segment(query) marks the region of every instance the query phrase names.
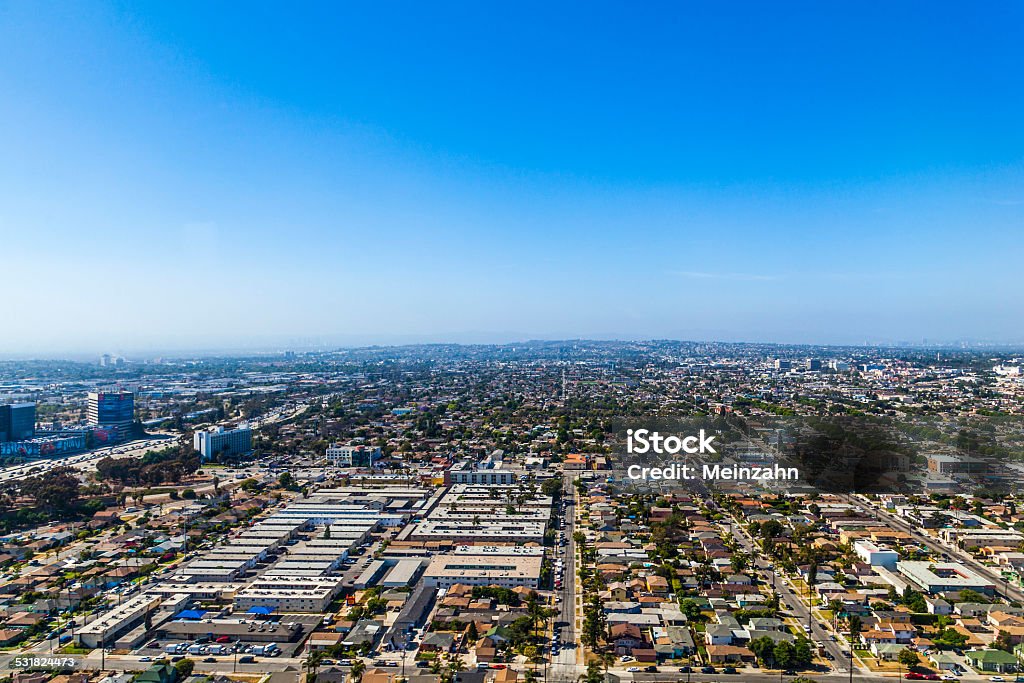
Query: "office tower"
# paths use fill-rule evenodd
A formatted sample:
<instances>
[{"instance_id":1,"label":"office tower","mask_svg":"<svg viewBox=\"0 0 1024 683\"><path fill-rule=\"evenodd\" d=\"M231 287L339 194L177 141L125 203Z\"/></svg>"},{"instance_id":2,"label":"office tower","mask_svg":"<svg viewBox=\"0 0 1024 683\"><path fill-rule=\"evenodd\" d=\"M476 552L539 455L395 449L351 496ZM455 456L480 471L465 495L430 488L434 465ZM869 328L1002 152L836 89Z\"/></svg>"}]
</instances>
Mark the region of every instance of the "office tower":
<instances>
[{"instance_id":1,"label":"office tower","mask_svg":"<svg viewBox=\"0 0 1024 683\"><path fill-rule=\"evenodd\" d=\"M132 425L134 418L134 392L114 391L110 392L88 392L88 411L87 418L90 425L118 426L127 429Z\"/></svg>"},{"instance_id":2,"label":"office tower","mask_svg":"<svg viewBox=\"0 0 1024 683\"><path fill-rule=\"evenodd\" d=\"M19 441L33 438L35 433L35 423L36 407L34 403L20 403L18 404L8 404L0 405L0 442L13 441Z\"/></svg>"}]
</instances>

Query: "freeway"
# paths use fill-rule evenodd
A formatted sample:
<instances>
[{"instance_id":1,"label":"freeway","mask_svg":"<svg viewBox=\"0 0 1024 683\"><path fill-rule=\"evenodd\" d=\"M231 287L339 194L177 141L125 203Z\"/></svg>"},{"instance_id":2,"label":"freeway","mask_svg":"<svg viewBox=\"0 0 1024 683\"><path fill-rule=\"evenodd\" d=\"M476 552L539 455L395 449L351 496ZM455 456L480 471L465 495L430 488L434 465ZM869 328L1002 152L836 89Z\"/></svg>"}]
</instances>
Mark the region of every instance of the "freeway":
<instances>
[{"instance_id":1,"label":"freeway","mask_svg":"<svg viewBox=\"0 0 1024 683\"><path fill-rule=\"evenodd\" d=\"M164 446L170 437L162 436L91 450L61 458L36 460L29 463L0 469L0 482L9 482L21 480L63 466L69 466L79 470L92 469L97 461L105 457L128 457L141 455L148 450Z\"/></svg>"},{"instance_id":2,"label":"freeway","mask_svg":"<svg viewBox=\"0 0 1024 683\"><path fill-rule=\"evenodd\" d=\"M63 466L69 466L81 471L93 470L97 461L105 457L137 457L143 455L146 451L162 447L177 437L167 434L160 434L144 439L74 454L60 458L35 460L24 464L0 469L0 483L18 481ZM254 417L249 420L250 427L255 430L268 425L297 417L316 403L333 398L336 394L330 394L324 397L317 397L306 402L295 404L291 403L270 410L266 414Z\"/></svg>"}]
</instances>

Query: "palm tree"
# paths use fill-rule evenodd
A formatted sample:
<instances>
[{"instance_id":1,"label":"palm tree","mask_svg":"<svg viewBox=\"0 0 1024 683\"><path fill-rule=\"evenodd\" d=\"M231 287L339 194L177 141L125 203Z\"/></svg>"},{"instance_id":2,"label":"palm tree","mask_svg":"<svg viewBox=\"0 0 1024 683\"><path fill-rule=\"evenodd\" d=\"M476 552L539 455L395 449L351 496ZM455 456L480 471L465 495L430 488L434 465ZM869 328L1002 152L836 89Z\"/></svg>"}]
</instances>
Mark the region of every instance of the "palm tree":
<instances>
[{"instance_id":1,"label":"palm tree","mask_svg":"<svg viewBox=\"0 0 1024 683\"><path fill-rule=\"evenodd\" d=\"M457 674L466 669L459 653L454 653L448 656L448 663L443 672L442 673L441 680L445 683L450 683L455 680Z\"/></svg>"},{"instance_id":2,"label":"palm tree","mask_svg":"<svg viewBox=\"0 0 1024 683\"><path fill-rule=\"evenodd\" d=\"M357 659L352 665L350 671L351 679L356 681L360 680L362 675L366 668L365 664L361 659Z\"/></svg>"},{"instance_id":3,"label":"palm tree","mask_svg":"<svg viewBox=\"0 0 1024 683\"><path fill-rule=\"evenodd\" d=\"M843 607L843 603L837 599L831 599L828 604L828 610L832 612L833 616L833 628L834 630L838 628L838 617Z\"/></svg>"},{"instance_id":4,"label":"palm tree","mask_svg":"<svg viewBox=\"0 0 1024 683\"><path fill-rule=\"evenodd\" d=\"M302 666L306 669L307 673L306 677L308 683L314 683L317 675L317 670L324 655L323 651L310 651Z\"/></svg>"}]
</instances>

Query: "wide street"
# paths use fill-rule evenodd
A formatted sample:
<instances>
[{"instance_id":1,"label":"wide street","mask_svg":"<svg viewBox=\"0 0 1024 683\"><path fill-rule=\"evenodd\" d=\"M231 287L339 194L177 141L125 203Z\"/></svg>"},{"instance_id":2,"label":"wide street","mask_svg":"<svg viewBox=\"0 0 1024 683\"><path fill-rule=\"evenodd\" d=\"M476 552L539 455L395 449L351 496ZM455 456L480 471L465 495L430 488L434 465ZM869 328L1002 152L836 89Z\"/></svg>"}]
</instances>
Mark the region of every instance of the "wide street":
<instances>
[{"instance_id":1,"label":"wide street","mask_svg":"<svg viewBox=\"0 0 1024 683\"><path fill-rule=\"evenodd\" d=\"M558 655L554 657L547 675L550 680L560 680L575 681L583 667L577 662L582 650L577 646L576 619L576 585L575 581L576 569L576 545L573 537L577 507L577 495L572 474L565 474L563 478L563 498L567 503L565 514L560 517L565 520L564 532L567 542L562 555L564 563L563 584L560 594L562 599L558 606L558 613L555 619L556 623L565 624L561 628L561 647Z\"/></svg>"}]
</instances>

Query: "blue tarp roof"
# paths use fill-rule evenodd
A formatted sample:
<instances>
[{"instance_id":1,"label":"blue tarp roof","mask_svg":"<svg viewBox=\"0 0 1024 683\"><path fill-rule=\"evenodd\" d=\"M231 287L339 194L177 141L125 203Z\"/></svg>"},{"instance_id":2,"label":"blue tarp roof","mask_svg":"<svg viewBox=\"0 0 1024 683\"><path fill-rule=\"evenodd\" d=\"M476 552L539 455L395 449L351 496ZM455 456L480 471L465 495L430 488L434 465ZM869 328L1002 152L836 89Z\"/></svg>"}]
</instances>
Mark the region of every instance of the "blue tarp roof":
<instances>
[{"instance_id":1,"label":"blue tarp roof","mask_svg":"<svg viewBox=\"0 0 1024 683\"><path fill-rule=\"evenodd\" d=\"M205 610L184 610L178 614L178 619L194 620L198 620L202 619L205 614Z\"/></svg>"},{"instance_id":2,"label":"blue tarp roof","mask_svg":"<svg viewBox=\"0 0 1024 683\"><path fill-rule=\"evenodd\" d=\"M255 606L250 608L247 613L251 614L255 614L268 615L272 613L273 609L269 607L263 606Z\"/></svg>"}]
</instances>

